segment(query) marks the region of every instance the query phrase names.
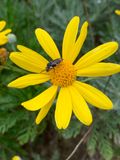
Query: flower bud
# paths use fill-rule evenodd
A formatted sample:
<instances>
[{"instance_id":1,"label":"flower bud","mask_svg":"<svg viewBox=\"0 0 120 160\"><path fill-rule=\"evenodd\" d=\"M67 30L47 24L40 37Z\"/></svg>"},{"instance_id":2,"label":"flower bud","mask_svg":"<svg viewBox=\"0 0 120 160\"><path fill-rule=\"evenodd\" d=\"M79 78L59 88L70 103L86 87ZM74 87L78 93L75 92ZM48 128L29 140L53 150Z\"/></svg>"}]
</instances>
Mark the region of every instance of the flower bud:
<instances>
[{"instance_id":1,"label":"flower bud","mask_svg":"<svg viewBox=\"0 0 120 160\"><path fill-rule=\"evenodd\" d=\"M0 65L4 65L6 62L8 54L7 50L4 48L0 48Z\"/></svg>"},{"instance_id":2,"label":"flower bud","mask_svg":"<svg viewBox=\"0 0 120 160\"><path fill-rule=\"evenodd\" d=\"M12 33L11 33L7 35L8 41L10 43L15 43L17 40L16 35Z\"/></svg>"},{"instance_id":3,"label":"flower bud","mask_svg":"<svg viewBox=\"0 0 120 160\"><path fill-rule=\"evenodd\" d=\"M23 160L18 156L16 155L12 157L12 160Z\"/></svg>"}]
</instances>

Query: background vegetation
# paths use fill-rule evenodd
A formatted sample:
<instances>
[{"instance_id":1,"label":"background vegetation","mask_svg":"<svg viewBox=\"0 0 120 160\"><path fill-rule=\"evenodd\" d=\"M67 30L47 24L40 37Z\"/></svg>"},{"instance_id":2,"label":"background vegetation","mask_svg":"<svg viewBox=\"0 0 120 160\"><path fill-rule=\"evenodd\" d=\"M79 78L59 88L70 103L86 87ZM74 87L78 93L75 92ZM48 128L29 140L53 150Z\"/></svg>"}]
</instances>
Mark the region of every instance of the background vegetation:
<instances>
[{"instance_id":1,"label":"background vegetation","mask_svg":"<svg viewBox=\"0 0 120 160\"><path fill-rule=\"evenodd\" d=\"M36 95L46 88L47 84L30 87L23 89L11 89L6 87L8 83L15 78L25 74L24 70L18 68L7 59L6 65L0 67L0 134L0 160L10 160L12 156L17 154L24 160L65 160L88 129L88 128L84 126L73 116L69 127L65 130L58 130L55 125L54 118L54 105L49 114L40 125L36 126L34 120L37 113L27 111L19 105L24 101ZM39 27L46 29L53 37L60 49L63 35L66 25L71 18L75 15L81 16L81 23L87 19L90 23L88 35L80 56L96 46L105 42L117 40L120 44L120 16L115 15L114 10L116 9L120 9L120 1L116 0L0 0L0 20L5 19L7 22L7 26L12 29L17 38L17 42L13 44L8 44L5 46L9 52L16 50L16 44L21 44L33 49L42 54L45 54L39 45L35 37L34 30ZM110 97L114 103L114 110L108 111L103 111L91 107L94 118L93 128L84 142L79 148L71 160L120 160L120 75L119 74L104 78L99 78L86 81L89 83L97 87ZM108 59L113 62L120 63L120 51Z\"/></svg>"}]
</instances>

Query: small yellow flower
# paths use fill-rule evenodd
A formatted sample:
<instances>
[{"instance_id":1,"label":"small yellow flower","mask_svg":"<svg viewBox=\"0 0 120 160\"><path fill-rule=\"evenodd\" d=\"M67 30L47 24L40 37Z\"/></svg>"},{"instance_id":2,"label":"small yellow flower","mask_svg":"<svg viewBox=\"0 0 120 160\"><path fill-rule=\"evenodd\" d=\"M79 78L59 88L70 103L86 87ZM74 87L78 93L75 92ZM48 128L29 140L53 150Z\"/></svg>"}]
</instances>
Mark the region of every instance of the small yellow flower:
<instances>
[{"instance_id":1,"label":"small yellow flower","mask_svg":"<svg viewBox=\"0 0 120 160\"><path fill-rule=\"evenodd\" d=\"M0 21L0 45L3 45L7 43L8 42L7 33L8 35L11 31L11 29L7 29L3 31L2 31L6 25L6 22L4 21Z\"/></svg>"},{"instance_id":2,"label":"small yellow flower","mask_svg":"<svg viewBox=\"0 0 120 160\"><path fill-rule=\"evenodd\" d=\"M79 35L77 37L79 25L80 18L76 16L71 19L68 25L65 32L62 45L62 57L58 50L58 49L50 35L44 30L40 28L36 29L35 32L37 38L40 44L44 50L54 61L49 62L43 57L41 55L30 49L20 45L17 46L19 52L12 52L10 55L10 59L17 65L22 68L33 73L21 77L15 80L8 84L9 87L22 88L50 81L51 86L43 92L34 98L22 103L22 104L27 110L34 111L41 109L36 119L36 124L39 124L42 120L47 114L51 107L54 100L55 100L58 90L59 92L56 104L55 114L55 118L56 124L59 129L65 129L69 124L72 114L72 110L75 115L83 124L88 125L92 124L92 115L88 106L87 102L98 108L107 110L112 109L113 105L110 99L103 93L94 87L88 84L78 81L78 77L97 77L108 76L116 73L120 71L120 65L117 64L101 62L103 60L112 55L118 48L118 43L114 42L109 42L99 46L92 50L88 52L77 61L75 61L80 51L85 40L87 35L87 31L88 23L86 22L83 24ZM53 62L57 63L56 66Z\"/></svg>"},{"instance_id":3,"label":"small yellow flower","mask_svg":"<svg viewBox=\"0 0 120 160\"><path fill-rule=\"evenodd\" d=\"M120 10L115 10L115 13L120 16Z\"/></svg>"},{"instance_id":4,"label":"small yellow flower","mask_svg":"<svg viewBox=\"0 0 120 160\"><path fill-rule=\"evenodd\" d=\"M12 157L12 160L20 160L22 159L18 156L16 155Z\"/></svg>"}]
</instances>

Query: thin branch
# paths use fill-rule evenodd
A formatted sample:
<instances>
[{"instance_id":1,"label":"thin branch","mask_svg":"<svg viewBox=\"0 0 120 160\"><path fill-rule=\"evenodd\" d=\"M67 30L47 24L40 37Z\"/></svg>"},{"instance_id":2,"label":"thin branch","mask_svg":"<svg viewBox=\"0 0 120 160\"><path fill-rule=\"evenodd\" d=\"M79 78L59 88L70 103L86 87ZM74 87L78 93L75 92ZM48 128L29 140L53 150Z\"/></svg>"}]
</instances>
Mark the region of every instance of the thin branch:
<instances>
[{"instance_id":1,"label":"thin branch","mask_svg":"<svg viewBox=\"0 0 120 160\"><path fill-rule=\"evenodd\" d=\"M80 146L85 140L87 138L93 127L93 125L91 125L91 128L90 126L88 130L82 138L81 140L80 138L80 140L77 145L76 145L74 149L70 154L65 160L70 160L74 154L75 154L77 150Z\"/></svg>"}]
</instances>

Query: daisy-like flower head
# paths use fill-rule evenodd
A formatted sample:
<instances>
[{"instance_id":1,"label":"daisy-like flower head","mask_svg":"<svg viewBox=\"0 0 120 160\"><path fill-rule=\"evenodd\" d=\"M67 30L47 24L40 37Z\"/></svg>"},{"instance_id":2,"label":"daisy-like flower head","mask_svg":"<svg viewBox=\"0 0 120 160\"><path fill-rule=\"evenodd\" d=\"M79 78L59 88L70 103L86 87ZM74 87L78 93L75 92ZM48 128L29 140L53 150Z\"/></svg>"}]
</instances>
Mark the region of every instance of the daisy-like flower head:
<instances>
[{"instance_id":1,"label":"daisy-like flower head","mask_svg":"<svg viewBox=\"0 0 120 160\"><path fill-rule=\"evenodd\" d=\"M115 10L115 13L120 16L120 10Z\"/></svg>"},{"instance_id":2,"label":"daisy-like flower head","mask_svg":"<svg viewBox=\"0 0 120 160\"><path fill-rule=\"evenodd\" d=\"M7 33L8 35L11 31L11 29L7 29L3 30L5 28L6 24L6 22L4 21L0 21L0 45L3 45L7 43L8 42Z\"/></svg>"},{"instance_id":3,"label":"daisy-like flower head","mask_svg":"<svg viewBox=\"0 0 120 160\"><path fill-rule=\"evenodd\" d=\"M22 103L22 105L28 110L33 111L40 110L36 118L36 124L39 124L49 111L56 97L57 92L59 92L57 99L55 113L55 120L56 124L59 129L65 129L69 124L72 114L72 110L75 115L83 124L88 125L92 124L92 115L89 108L87 102L98 108L107 110L112 109L112 103L110 99L103 93L94 87L90 85L77 80L77 77L93 77L108 76L116 73L120 71L120 65L117 64L101 62L103 60L112 55L118 48L118 43L114 42L109 42L99 46L92 50L88 52L83 56L75 63L74 62L76 59L86 38L87 34L88 23L86 22L82 25L81 30L79 36L78 33L79 21L80 21L79 17L75 16L71 20L66 28L63 40L62 47L62 57L58 50L58 49L50 35L44 30L40 28L36 29L35 32L37 38L40 44L46 53L51 57L53 61L49 62L43 57L39 54L32 50L20 45L17 46L19 52L13 52L10 54L10 58L14 63L22 68L33 73L21 77L15 80L8 84L9 87L22 88L32 85L43 83L50 80L51 86L43 92L34 98Z\"/></svg>"}]
</instances>

